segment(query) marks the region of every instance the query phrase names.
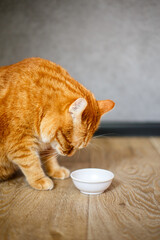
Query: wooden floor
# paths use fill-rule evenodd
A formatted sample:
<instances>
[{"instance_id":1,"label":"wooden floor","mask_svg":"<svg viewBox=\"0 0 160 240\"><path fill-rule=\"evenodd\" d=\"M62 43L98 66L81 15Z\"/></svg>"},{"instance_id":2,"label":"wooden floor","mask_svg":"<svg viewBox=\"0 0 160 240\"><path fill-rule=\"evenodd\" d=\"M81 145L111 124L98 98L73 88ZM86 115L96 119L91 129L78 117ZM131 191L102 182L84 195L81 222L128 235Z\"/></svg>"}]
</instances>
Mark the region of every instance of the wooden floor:
<instances>
[{"instance_id":1,"label":"wooden floor","mask_svg":"<svg viewBox=\"0 0 160 240\"><path fill-rule=\"evenodd\" d=\"M91 196L81 194L73 185L71 179L61 180L56 180L54 189L50 191L37 191L28 186L23 176L20 175L9 181L0 183L0 240L100 240L142 240L160 239L160 138L114 138L99 138L92 140L92 144L87 149L83 149L71 158L62 158L60 162L72 171L79 168L94 167L108 169L114 172L115 178L109 189L101 195Z\"/></svg>"}]
</instances>

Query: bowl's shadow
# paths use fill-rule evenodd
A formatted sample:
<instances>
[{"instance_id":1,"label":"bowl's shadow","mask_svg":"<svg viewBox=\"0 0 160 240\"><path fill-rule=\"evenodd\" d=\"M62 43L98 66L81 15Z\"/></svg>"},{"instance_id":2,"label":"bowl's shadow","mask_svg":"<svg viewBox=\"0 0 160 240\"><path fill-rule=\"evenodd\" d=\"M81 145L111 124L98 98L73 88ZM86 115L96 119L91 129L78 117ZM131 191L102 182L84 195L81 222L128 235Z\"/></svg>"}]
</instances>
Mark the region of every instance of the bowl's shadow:
<instances>
[{"instance_id":1,"label":"bowl's shadow","mask_svg":"<svg viewBox=\"0 0 160 240\"><path fill-rule=\"evenodd\" d=\"M112 191L116 189L118 186L119 188L120 182L118 179L114 178L110 186L109 185L109 189L108 187L104 192L104 193L108 191Z\"/></svg>"}]
</instances>

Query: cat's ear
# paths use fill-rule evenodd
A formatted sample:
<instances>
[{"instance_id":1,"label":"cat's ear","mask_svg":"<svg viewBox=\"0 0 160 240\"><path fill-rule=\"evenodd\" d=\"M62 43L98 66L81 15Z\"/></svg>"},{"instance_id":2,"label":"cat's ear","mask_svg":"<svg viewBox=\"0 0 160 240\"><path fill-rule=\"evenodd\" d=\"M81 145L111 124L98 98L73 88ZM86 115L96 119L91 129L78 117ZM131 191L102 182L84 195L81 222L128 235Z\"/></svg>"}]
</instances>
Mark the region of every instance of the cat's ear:
<instances>
[{"instance_id":1,"label":"cat's ear","mask_svg":"<svg viewBox=\"0 0 160 240\"><path fill-rule=\"evenodd\" d=\"M83 98L79 98L76 100L70 105L69 110L69 111L73 118L75 118L80 117L87 105L87 101Z\"/></svg>"},{"instance_id":2,"label":"cat's ear","mask_svg":"<svg viewBox=\"0 0 160 240\"><path fill-rule=\"evenodd\" d=\"M100 110L100 114L102 115L106 113L112 109L114 107L115 103L111 100L101 100L96 102L98 102L98 105Z\"/></svg>"}]
</instances>

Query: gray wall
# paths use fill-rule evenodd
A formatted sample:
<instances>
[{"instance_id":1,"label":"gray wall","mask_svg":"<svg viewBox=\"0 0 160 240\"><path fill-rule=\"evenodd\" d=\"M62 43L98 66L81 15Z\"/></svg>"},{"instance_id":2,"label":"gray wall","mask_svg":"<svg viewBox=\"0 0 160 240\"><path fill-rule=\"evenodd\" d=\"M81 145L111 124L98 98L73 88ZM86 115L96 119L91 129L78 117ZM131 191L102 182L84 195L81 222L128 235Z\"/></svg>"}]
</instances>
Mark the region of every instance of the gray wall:
<instances>
[{"instance_id":1,"label":"gray wall","mask_svg":"<svg viewBox=\"0 0 160 240\"><path fill-rule=\"evenodd\" d=\"M104 121L149 121L160 121L160 18L160 0L58 0L0 0L0 65L7 65L32 56L38 56L49 59L61 65L68 70L73 77L93 92L97 99L112 98L116 103L116 108L105 116L103 118Z\"/></svg>"}]
</instances>

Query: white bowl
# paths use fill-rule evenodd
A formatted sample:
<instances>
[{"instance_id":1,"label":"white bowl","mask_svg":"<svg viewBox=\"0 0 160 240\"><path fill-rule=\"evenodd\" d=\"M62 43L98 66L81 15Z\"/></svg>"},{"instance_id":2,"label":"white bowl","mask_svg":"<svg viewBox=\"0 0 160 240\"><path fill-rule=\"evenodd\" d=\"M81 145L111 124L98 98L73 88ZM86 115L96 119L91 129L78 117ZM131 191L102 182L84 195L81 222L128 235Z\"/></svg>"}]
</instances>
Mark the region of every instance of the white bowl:
<instances>
[{"instance_id":1,"label":"white bowl","mask_svg":"<svg viewBox=\"0 0 160 240\"><path fill-rule=\"evenodd\" d=\"M80 169L72 172L70 175L72 179L75 186L84 194L100 194L104 192L110 185L114 177L114 174L111 172L107 170L95 168L87 168L85 169Z\"/></svg>"}]
</instances>

